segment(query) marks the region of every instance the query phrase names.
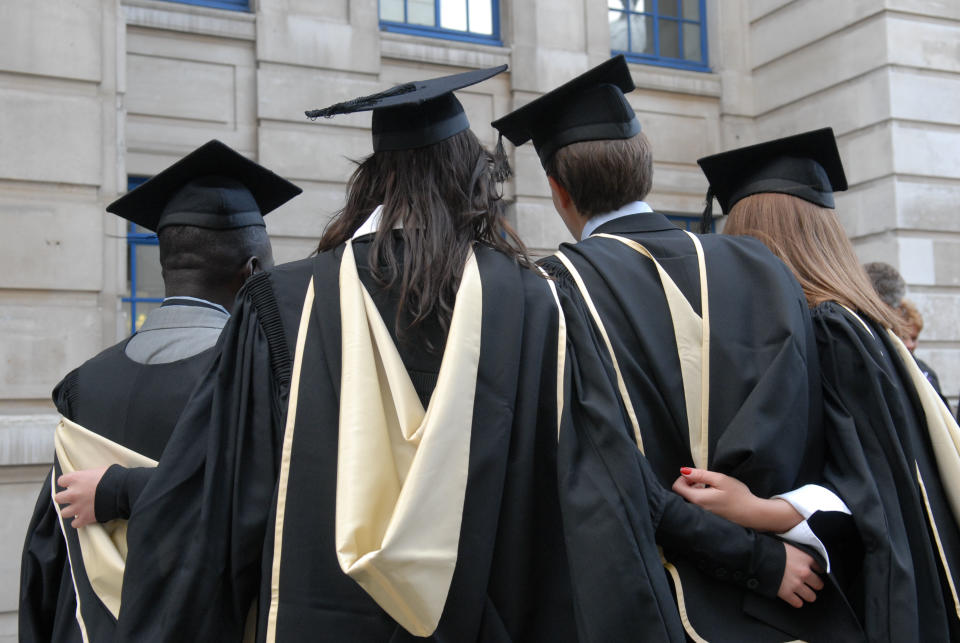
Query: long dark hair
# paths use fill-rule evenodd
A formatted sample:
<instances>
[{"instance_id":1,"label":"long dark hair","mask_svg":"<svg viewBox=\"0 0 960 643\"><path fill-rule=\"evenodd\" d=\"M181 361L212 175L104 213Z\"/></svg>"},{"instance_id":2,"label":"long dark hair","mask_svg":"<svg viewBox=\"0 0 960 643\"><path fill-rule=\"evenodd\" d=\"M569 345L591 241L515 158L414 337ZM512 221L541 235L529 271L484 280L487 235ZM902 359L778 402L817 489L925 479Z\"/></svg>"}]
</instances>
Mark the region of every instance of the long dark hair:
<instances>
[{"instance_id":1,"label":"long dark hair","mask_svg":"<svg viewBox=\"0 0 960 643\"><path fill-rule=\"evenodd\" d=\"M463 267L472 244L479 243L492 247L526 267L532 266L527 249L503 217L503 203L492 174L494 159L469 129L439 143L417 149L376 152L358 164L348 183L347 202L326 228L318 246L318 253L333 249L350 238L378 205L383 204L382 217L368 257L369 269L381 286L400 289L397 323L405 311L411 328L435 316L444 330L448 328ZM393 228L402 225L403 253L400 265Z\"/></svg>"}]
</instances>

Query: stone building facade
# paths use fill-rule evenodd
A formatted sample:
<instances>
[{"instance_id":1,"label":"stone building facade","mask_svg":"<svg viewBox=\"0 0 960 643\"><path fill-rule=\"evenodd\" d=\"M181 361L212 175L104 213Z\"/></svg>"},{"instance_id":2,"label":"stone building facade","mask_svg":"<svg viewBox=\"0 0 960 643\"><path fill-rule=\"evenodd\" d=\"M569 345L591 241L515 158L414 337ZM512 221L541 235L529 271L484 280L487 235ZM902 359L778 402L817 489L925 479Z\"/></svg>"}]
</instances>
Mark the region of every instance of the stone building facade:
<instances>
[{"instance_id":1,"label":"stone building facade","mask_svg":"<svg viewBox=\"0 0 960 643\"><path fill-rule=\"evenodd\" d=\"M489 122L605 59L614 48L634 51L632 71L638 90L629 96L655 152L654 209L696 217L707 186L694 160L712 152L827 125L837 133L851 189L838 197L838 209L863 261L883 260L899 267L926 321L918 353L937 370L948 396L960 388L960 2L943 0L560 0L334 0L48 0L0 3L0 343L0 577L0 641L15 639L19 550L36 493L50 465L55 415L48 394L60 377L83 360L128 334L149 302L131 317L131 289L157 295L156 248L138 246L132 263L126 224L103 210L138 177L149 176L205 141L216 137L302 186L305 193L267 218L278 262L309 254L330 215L340 207L352 160L370 154L369 113L310 123L302 112L407 81L507 63L511 71L458 94L480 138L491 147L496 141ZM553 210L547 185L530 145L513 152L514 179L505 188L513 223L530 246L545 253L569 237ZM470 6L469 21L449 11Z\"/></svg>"}]
</instances>

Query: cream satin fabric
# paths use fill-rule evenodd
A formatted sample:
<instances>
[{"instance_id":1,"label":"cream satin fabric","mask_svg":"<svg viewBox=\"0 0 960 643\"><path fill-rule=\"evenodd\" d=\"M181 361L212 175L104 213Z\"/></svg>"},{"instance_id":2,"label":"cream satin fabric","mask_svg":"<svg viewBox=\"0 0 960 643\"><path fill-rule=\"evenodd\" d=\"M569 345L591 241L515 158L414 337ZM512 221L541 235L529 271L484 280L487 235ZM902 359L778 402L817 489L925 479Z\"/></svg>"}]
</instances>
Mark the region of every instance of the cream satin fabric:
<instances>
[{"instance_id":1,"label":"cream satin fabric","mask_svg":"<svg viewBox=\"0 0 960 643\"><path fill-rule=\"evenodd\" d=\"M360 281L351 244L347 243L341 263L340 286L342 361L336 513L336 540L339 565L395 620L414 636L431 636L440 621L455 568L468 472L475 388L481 347L482 297L479 269L472 251L466 263L456 301L436 387L426 412L421 404L394 343L374 303Z\"/></svg>"},{"instance_id":2,"label":"cream satin fabric","mask_svg":"<svg viewBox=\"0 0 960 643\"><path fill-rule=\"evenodd\" d=\"M694 463L699 468L708 468L709 456L708 426L709 392L709 307L705 259L700 241L696 236L688 232L697 252L699 272L702 317L696 313L679 288L655 257L641 244L629 238L599 232L591 236L615 240L627 246L651 260L658 271L670 311L680 362L688 424L689 440ZM643 448L639 427L613 349L602 321L579 273L570 261L558 250L557 255L571 273L604 340L613 363L622 397L633 426L636 440L642 453Z\"/></svg>"},{"instance_id":3,"label":"cream satin fabric","mask_svg":"<svg viewBox=\"0 0 960 643\"><path fill-rule=\"evenodd\" d=\"M126 542L127 520L115 520L104 524L97 523L78 528L77 533L85 571L93 590L115 618L119 615L121 593L127 550ZM127 467L155 467L157 462L105 438L63 417L55 430L55 443L56 455L63 473L117 464ZM77 596L79 621L79 609L80 597ZM64 522L61 517L61 527L65 530Z\"/></svg>"}]
</instances>

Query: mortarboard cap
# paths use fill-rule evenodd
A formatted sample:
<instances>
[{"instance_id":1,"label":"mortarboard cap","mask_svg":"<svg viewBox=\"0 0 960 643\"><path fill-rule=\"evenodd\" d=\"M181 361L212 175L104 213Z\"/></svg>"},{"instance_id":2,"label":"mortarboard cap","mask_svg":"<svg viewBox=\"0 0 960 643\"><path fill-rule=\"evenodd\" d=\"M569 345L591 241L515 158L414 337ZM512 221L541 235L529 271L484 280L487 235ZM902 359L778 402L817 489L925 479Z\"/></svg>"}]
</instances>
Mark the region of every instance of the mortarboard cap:
<instances>
[{"instance_id":1,"label":"mortarboard cap","mask_svg":"<svg viewBox=\"0 0 960 643\"><path fill-rule=\"evenodd\" d=\"M700 158L698 163L709 181L710 190L720 203L723 213L727 214L738 201L750 195L762 193L780 193L792 195L825 208L834 208L833 192L847 190L847 184L832 128L824 128Z\"/></svg>"},{"instance_id":2,"label":"mortarboard cap","mask_svg":"<svg viewBox=\"0 0 960 643\"><path fill-rule=\"evenodd\" d=\"M264 226L263 216L302 192L300 188L267 169L243 156L218 140L211 140L109 205L106 210L156 232L169 225L187 225L215 229L231 229L255 225Z\"/></svg>"},{"instance_id":3,"label":"mortarboard cap","mask_svg":"<svg viewBox=\"0 0 960 643\"><path fill-rule=\"evenodd\" d=\"M640 132L640 125L624 94L636 88L623 55L618 55L492 123L497 130L517 147L532 139L535 148L544 166L557 150L572 143L593 140L628 139Z\"/></svg>"},{"instance_id":4,"label":"mortarboard cap","mask_svg":"<svg viewBox=\"0 0 960 643\"><path fill-rule=\"evenodd\" d=\"M306 111L306 115L312 119L362 111L373 111L372 122L373 150L378 151L413 149L441 142L469 128L469 122L460 103L452 92L481 82L506 70L506 64L496 67L402 84L379 93L336 104L323 109Z\"/></svg>"}]
</instances>

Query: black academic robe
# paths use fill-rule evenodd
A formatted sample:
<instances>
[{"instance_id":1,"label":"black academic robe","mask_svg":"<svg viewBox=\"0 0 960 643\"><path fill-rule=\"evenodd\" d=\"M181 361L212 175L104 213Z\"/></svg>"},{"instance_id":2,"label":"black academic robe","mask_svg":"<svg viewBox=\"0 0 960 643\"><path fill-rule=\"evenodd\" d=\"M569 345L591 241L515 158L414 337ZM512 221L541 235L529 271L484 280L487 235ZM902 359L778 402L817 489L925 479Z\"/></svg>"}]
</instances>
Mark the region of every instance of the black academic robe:
<instances>
[{"instance_id":1,"label":"black academic robe","mask_svg":"<svg viewBox=\"0 0 960 643\"><path fill-rule=\"evenodd\" d=\"M758 496L769 497L821 479L825 446L820 424L820 398L815 343L804 294L786 267L755 239L701 235L709 286L710 340L709 458L703 466L740 479ZM637 420L647 458L661 485L669 488L683 466L693 465L677 345L661 280L651 261L617 240L593 237L576 244L564 244L560 250L577 269L606 329ZM843 637L857 639L860 628L839 590L829 581L816 602L797 610L775 597L783 573L783 559L750 570L739 565L733 552L741 546L728 539L711 542L721 561L729 548L729 564L715 564L701 552L692 553L680 544L658 533L679 600L693 631L712 632L712 640L785 640L802 637L825 640L824 624L837 620ZM655 256L697 313L701 314L699 273L695 248L689 237L658 212L625 216L601 225L596 232L622 236L642 244ZM558 286L585 310L586 304L572 275L556 256L541 259L541 265L558 280Z\"/></svg>"},{"instance_id":2,"label":"black academic robe","mask_svg":"<svg viewBox=\"0 0 960 643\"><path fill-rule=\"evenodd\" d=\"M238 640L245 621L254 614L257 640L405 641L413 638L339 567L334 540L341 350L338 274L344 247L255 276L243 289L221 340L221 353L181 419L154 476L135 505L128 534L129 551L118 630L118 641ZM557 472L557 434L574 435L569 423L591 394L573 391L558 305L547 280L490 249L477 246L476 255L483 287L482 336L467 480L457 561L438 627L431 641L596 641L638 636L650 641L680 641L683 637L652 539L651 509L630 507L631 521L624 518L625 503L569 503L557 490L558 474L572 486L577 463ZM615 638L604 637L581 615L597 610L596 598L573 594L570 575L589 573L609 546L567 525L586 526L599 521L619 540L608 548L648 564L630 569L629 597L620 596L619 612L641 617L637 629L607 629ZM396 335L396 294L380 290L366 267L370 236L353 241L361 278L392 334L421 400L429 401L441 356L423 347L444 348L445 334L432 324ZM307 326L287 478L280 484L281 459L294 353L306 290L312 278L317 298L305 317ZM586 416L610 414L614 424L621 411L614 403L596 406ZM278 530L278 506L282 496L285 516ZM607 475L600 486L607 492L616 484Z\"/></svg>"},{"instance_id":3,"label":"black academic robe","mask_svg":"<svg viewBox=\"0 0 960 643\"><path fill-rule=\"evenodd\" d=\"M820 358L824 398L824 421L831 454L827 468L827 479L850 507L865 550L862 567L850 580L850 596L864 620L865 628L870 641L946 641L960 638L960 617L955 592L949 584L944 560L952 573L953 588L960 586L960 532L947 503L916 390L886 331L864 317L862 321L840 306L829 301L816 307L812 312Z\"/></svg>"},{"instance_id":4,"label":"black academic robe","mask_svg":"<svg viewBox=\"0 0 960 643\"><path fill-rule=\"evenodd\" d=\"M189 358L165 364L146 365L135 362L124 354L127 340L102 352L67 375L54 389L53 402L63 416L98 434L154 459L158 458L196 382L212 361L212 349ZM96 596L85 576L76 539L76 531L66 518L61 529L59 513L51 496L51 477L61 474L57 462L41 488L27 533L21 564L19 624L21 641L81 641L82 637L76 617L77 591L80 595L87 635L94 641L107 640L112 634L116 620ZM70 551L76 568L72 572L64 536L71 541Z\"/></svg>"}]
</instances>

